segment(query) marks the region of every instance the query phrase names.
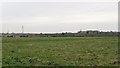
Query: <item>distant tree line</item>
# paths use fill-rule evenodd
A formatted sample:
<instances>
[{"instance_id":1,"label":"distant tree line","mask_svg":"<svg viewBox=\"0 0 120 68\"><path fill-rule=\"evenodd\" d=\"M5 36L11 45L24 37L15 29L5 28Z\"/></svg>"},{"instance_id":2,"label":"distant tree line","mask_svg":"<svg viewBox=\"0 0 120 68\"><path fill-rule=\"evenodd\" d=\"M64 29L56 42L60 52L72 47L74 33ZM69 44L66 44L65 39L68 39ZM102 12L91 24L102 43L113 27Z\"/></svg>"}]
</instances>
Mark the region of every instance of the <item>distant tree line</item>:
<instances>
[{"instance_id":1,"label":"distant tree line","mask_svg":"<svg viewBox=\"0 0 120 68\"><path fill-rule=\"evenodd\" d=\"M113 31L109 32L105 32L95 31L80 31L76 33L66 33L68 32L64 33L60 33L48 34L41 34L43 33L37 34L28 34L16 33L8 34L6 33L2 34L2 37L118 37L119 33L117 32L111 32Z\"/></svg>"}]
</instances>

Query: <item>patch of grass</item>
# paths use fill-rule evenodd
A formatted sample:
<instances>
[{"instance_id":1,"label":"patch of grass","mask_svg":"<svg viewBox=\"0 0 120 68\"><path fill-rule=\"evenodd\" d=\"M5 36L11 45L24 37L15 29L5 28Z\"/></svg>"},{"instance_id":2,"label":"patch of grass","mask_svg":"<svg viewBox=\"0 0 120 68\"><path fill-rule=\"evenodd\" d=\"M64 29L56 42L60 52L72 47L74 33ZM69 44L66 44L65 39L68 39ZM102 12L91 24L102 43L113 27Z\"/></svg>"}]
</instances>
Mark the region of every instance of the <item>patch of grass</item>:
<instances>
[{"instance_id":1,"label":"patch of grass","mask_svg":"<svg viewBox=\"0 0 120 68\"><path fill-rule=\"evenodd\" d=\"M3 38L3 47L3 56L2 58L3 62L3 66L49 66L47 65L52 66L114 66L118 65L118 38L116 37L41 37L37 38L31 37L33 38Z\"/></svg>"}]
</instances>

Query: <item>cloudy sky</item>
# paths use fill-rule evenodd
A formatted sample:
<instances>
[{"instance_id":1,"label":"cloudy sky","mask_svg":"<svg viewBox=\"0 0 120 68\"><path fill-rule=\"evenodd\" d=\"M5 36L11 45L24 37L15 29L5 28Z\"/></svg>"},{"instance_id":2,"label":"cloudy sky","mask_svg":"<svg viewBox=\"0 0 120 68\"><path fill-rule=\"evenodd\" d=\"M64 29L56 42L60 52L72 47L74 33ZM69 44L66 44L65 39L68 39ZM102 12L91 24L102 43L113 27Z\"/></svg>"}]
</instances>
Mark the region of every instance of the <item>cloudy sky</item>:
<instances>
[{"instance_id":1,"label":"cloudy sky","mask_svg":"<svg viewBox=\"0 0 120 68\"><path fill-rule=\"evenodd\" d=\"M45 0L47 2L31 2L33 1L27 2L29 1L23 2L14 2L16 1L10 2L6 2L2 3L2 32L21 32L21 26L24 25L24 31L27 32L41 33L41 32L45 33L58 32L75 32L81 30L97 30L108 31L106 30L113 31L117 31L118 29L118 3L117 1L111 2L114 0L107 0L102 2L97 2L94 0L91 2L89 2L86 0L86 2L82 2L84 0L81 0L81 2L77 2L73 2L70 0L71 2L53 2L49 2Z\"/></svg>"}]
</instances>

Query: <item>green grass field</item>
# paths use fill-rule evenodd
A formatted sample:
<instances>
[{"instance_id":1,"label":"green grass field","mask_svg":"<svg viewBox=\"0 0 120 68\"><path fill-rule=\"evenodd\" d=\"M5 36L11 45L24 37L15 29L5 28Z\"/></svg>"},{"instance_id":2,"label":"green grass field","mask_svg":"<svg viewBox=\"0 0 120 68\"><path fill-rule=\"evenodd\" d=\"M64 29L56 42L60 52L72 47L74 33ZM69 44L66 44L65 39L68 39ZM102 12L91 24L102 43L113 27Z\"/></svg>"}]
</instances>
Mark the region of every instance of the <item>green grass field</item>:
<instances>
[{"instance_id":1,"label":"green grass field","mask_svg":"<svg viewBox=\"0 0 120 68\"><path fill-rule=\"evenodd\" d=\"M2 42L3 52L2 60L3 62L3 66L46 66L50 65L63 66L117 66L118 64L118 38L116 37L39 37L37 38L3 38L3 44Z\"/></svg>"}]
</instances>

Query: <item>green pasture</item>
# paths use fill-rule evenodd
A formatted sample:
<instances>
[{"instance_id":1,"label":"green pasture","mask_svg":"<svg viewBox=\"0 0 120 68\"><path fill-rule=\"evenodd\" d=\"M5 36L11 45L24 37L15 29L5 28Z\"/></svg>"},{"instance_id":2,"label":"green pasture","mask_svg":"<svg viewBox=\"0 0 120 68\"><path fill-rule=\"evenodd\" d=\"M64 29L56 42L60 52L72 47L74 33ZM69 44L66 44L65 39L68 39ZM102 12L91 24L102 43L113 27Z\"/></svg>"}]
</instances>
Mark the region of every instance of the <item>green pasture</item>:
<instances>
[{"instance_id":1,"label":"green pasture","mask_svg":"<svg viewBox=\"0 0 120 68\"><path fill-rule=\"evenodd\" d=\"M3 38L2 41L2 65L5 66L117 66L118 64L118 38L116 37L34 37L28 38L30 37L26 37L22 38Z\"/></svg>"}]
</instances>

